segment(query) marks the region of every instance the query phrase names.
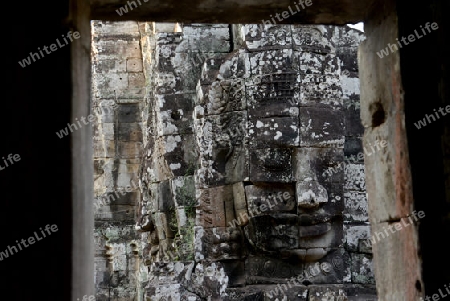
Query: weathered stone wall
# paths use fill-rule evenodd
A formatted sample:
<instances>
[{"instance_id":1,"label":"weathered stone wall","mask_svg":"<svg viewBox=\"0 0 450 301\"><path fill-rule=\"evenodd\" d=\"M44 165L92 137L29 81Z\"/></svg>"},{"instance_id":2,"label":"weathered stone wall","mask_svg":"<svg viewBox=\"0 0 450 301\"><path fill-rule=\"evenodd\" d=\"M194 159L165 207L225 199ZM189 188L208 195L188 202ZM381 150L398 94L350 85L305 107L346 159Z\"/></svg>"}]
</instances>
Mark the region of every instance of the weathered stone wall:
<instances>
[{"instance_id":1,"label":"weathered stone wall","mask_svg":"<svg viewBox=\"0 0 450 301\"><path fill-rule=\"evenodd\" d=\"M132 300L134 290L140 298L183 300L219 299L239 300L245 297L255 300L273 300L270 291L284 284L288 300L315 300L320 297L348 295L349 300L374 300L374 282L371 261L371 247L366 244L370 235L365 188L361 138L363 131L359 118L359 86L356 50L364 35L347 27L317 26L274 26L184 25L179 33L173 24L122 22L97 22L94 27L94 93L94 106L103 107L104 118L96 127L96 145L103 147L96 159L96 196L124 188L128 183L115 184L125 170L129 174L127 181L134 180L138 169L141 194L127 195L127 206L136 206L137 232L133 231L132 220L110 210L121 210L108 204L96 218L96 234L98 238L97 275L97 296L104 298L118 296ZM261 232L265 214L253 216L239 227L229 225L257 206L255 202L271 193L286 192L290 194L287 206L275 210L291 214L310 209L295 209L301 196L295 191L308 190L310 175L319 194L324 186L328 192L333 238L330 253L321 260L289 245L282 261L256 250L248 242L270 243L272 238ZM268 97L261 88L261 76L279 69L286 77L282 82L290 85L279 98L270 97L269 104L259 101L258 96ZM287 288L289 278L314 271L315 262L322 262L321 276L309 278L298 287ZM272 175L260 167L260 158L294 158L291 166L272 166ZM142 130L132 137L110 130L123 123L135 123ZM120 164L120 147L113 153L119 143L129 143L127 150L136 156ZM123 61L140 58L143 67L123 69ZM294 252L308 263L285 262ZM125 41L116 53L108 41ZM117 250L106 260L104 247ZM279 237L292 234L284 224ZM126 108L136 120L129 121L127 113L117 114ZM130 86L130 77L144 79ZM309 245L322 247L323 242ZM252 237L252 226L258 237ZM128 77L128 86L121 81ZM142 54L135 54L136 46Z\"/></svg>"},{"instance_id":2,"label":"weathered stone wall","mask_svg":"<svg viewBox=\"0 0 450 301\"><path fill-rule=\"evenodd\" d=\"M345 167L344 172L344 220L345 248L348 253L349 269L344 281L356 284L375 284L372 263L371 233L368 216L368 204L365 184L364 157L373 155L373 153L380 150L381 146L376 146L375 140L371 141L371 147L363 148L362 139L364 131L360 118L360 104L359 73L357 59L358 46L366 38L347 27L334 27L335 31L332 40L336 46L336 54L341 62L341 74L340 79L342 90L344 121L344 133L345 137L344 152Z\"/></svg>"},{"instance_id":3,"label":"weathered stone wall","mask_svg":"<svg viewBox=\"0 0 450 301\"><path fill-rule=\"evenodd\" d=\"M138 300L139 287L136 286L136 272L139 266L140 237L134 228L137 205L140 199L138 172L143 150L143 132L142 113L144 109L145 83L139 28L137 22L120 22L92 21L92 106L98 122L94 123L94 185L95 201L94 205L95 223L95 279L97 300Z\"/></svg>"},{"instance_id":4,"label":"weathered stone wall","mask_svg":"<svg viewBox=\"0 0 450 301\"><path fill-rule=\"evenodd\" d=\"M164 298L197 300L197 294L190 293L191 287L182 279L191 273L194 266L194 240L196 220L196 203L194 173L198 168L198 152L194 130L193 117L197 82L200 77L203 62L209 57L222 57L230 52L230 34L228 25L183 25L183 32L175 32L171 27L153 24L153 28L147 27L142 29L144 44L149 46L144 58L144 69L148 71L148 95L146 113L148 114L146 140L143 164L141 170L142 198L139 211L138 226L142 232L142 240L145 244L143 252L144 259L149 275L146 285L146 295L152 299ZM203 288L209 290L208 284Z\"/></svg>"}]
</instances>

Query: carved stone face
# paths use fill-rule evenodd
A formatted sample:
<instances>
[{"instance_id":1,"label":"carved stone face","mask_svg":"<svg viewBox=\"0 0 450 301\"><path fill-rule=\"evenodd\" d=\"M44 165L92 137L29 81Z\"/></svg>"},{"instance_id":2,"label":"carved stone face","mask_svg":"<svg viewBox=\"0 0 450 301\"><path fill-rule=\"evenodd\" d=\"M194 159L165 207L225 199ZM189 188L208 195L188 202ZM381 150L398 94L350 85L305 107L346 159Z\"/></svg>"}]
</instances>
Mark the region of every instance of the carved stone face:
<instances>
[{"instance_id":1,"label":"carved stone face","mask_svg":"<svg viewBox=\"0 0 450 301\"><path fill-rule=\"evenodd\" d=\"M253 216L250 220L245 232L250 242L257 249L273 256L285 258L296 257L303 262L311 262L322 258L331 250L339 247L342 239L342 223L341 216L343 209L342 185L322 177L323 170L328 168L328 163L339 161L339 150L314 148L299 148L293 150L292 156L278 156L279 170L285 172L290 168L285 162L293 162L292 174L295 180L290 183L257 182L245 187L249 211ZM265 157L261 155L259 160L264 162ZM272 163L272 170L276 169Z\"/></svg>"},{"instance_id":2,"label":"carved stone face","mask_svg":"<svg viewBox=\"0 0 450 301\"><path fill-rule=\"evenodd\" d=\"M342 248L343 170L328 176L325 171L343 161L343 122L337 61L329 44L317 28L293 30L286 30L276 38L283 37L285 43L278 45L272 36L267 38L268 45L247 42L252 51L238 51L222 59L210 59L205 62L194 102L192 133L180 137L167 135L155 139L146 169L150 178L145 210L155 212L140 226L151 233L151 254L155 257L171 256L172 247L179 240L186 242L194 241L193 251L182 259L196 260L196 268L214 267L216 273L230 275L227 285L231 287L255 283L274 283L274 279L296 276L307 269L310 264L329 262ZM339 283L342 279L342 273L325 272L316 277L315 283ZM193 178L183 172L193 159L198 165ZM193 187L195 206L185 198L186 187ZM167 97L161 103L183 104L184 100L178 100L178 93L172 99ZM185 209L195 207L195 214L189 214ZM262 33L255 29L257 38ZM175 228L170 227L176 219Z\"/></svg>"},{"instance_id":3,"label":"carved stone face","mask_svg":"<svg viewBox=\"0 0 450 301\"><path fill-rule=\"evenodd\" d=\"M330 167L343 162L343 121L339 96L341 92L334 83L338 69L331 45L323 43L320 31L315 29L292 33L294 46L288 49L261 50L248 53L239 52L214 67L219 70L214 79L200 81L198 88L199 96L196 111L197 130L205 135L198 137L202 165L199 171L197 186L200 191L206 191L216 187L233 192L234 214L224 213L222 226L229 226L232 219L240 221L246 243L242 247L249 246L250 260L272 258L276 260L283 259L300 266L304 263L319 261L342 246L343 176L342 171L329 176L323 173ZM236 195L236 185L244 185L244 201ZM319 90L322 98L318 98L314 87ZM215 61L205 64L211 68Z\"/></svg>"}]
</instances>

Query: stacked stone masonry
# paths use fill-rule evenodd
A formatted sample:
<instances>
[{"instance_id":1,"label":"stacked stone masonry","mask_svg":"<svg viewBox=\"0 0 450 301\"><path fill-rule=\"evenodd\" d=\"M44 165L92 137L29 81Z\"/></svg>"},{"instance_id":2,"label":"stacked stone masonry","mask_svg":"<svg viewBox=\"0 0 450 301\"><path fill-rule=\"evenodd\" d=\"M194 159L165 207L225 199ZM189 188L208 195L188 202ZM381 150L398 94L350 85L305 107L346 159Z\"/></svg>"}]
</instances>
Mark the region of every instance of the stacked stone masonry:
<instances>
[{"instance_id":1,"label":"stacked stone masonry","mask_svg":"<svg viewBox=\"0 0 450 301\"><path fill-rule=\"evenodd\" d=\"M376 300L364 175L364 163L361 157L363 128L359 118L359 86L357 62L357 47L364 38L363 33L345 26L188 24L93 21L93 109L100 117L95 125L95 191L96 253L96 300ZM110 202L101 201L112 195L120 196Z\"/></svg>"}]
</instances>

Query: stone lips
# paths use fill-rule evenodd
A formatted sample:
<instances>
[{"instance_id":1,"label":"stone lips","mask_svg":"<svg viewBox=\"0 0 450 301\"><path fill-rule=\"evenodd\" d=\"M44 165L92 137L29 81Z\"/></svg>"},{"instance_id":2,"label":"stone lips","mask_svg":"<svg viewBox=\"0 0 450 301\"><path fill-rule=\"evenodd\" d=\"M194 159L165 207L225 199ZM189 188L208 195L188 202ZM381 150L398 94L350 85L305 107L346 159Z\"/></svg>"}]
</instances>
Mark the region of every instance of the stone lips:
<instances>
[{"instance_id":1,"label":"stone lips","mask_svg":"<svg viewBox=\"0 0 450 301\"><path fill-rule=\"evenodd\" d=\"M327 223L320 223L310 226L299 226L300 218L294 214L283 214L279 214L263 215L250 218L249 224L244 228L246 236L251 244L259 251L276 257L280 255L284 258L296 258L300 261L313 261L321 258L325 256L329 250L343 246L342 245L343 234L342 225L338 218Z\"/></svg>"}]
</instances>

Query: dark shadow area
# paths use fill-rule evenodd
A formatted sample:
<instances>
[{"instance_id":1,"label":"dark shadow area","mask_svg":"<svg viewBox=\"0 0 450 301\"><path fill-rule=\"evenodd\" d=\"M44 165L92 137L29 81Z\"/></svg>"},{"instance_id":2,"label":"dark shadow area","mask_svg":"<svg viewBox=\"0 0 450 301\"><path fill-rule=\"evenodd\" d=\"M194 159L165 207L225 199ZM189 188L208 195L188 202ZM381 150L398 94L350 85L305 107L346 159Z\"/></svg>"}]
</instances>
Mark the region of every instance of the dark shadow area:
<instances>
[{"instance_id":1,"label":"dark shadow area","mask_svg":"<svg viewBox=\"0 0 450 301\"><path fill-rule=\"evenodd\" d=\"M423 36L420 26L424 26L428 22L436 22L440 28L400 49L401 70L403 86L405 92L405 124L407 129L413 184L413 193L415 201L415 209L424 211L426 216L420 224L419 231L420 251L423 262L423 279L425 286L425 295L429 296L438 293L438 289L444 290L444 284L448 284L450 280L447 243L450 233L450 200L445 196L446 187L444 169L449 167L448 145L443 144L443 140L448 140L450 120L450 116L446 116L437 118L435 111L450 104L444 92L448 93L448 81L449 56L450 50L448 44L449 19L444 14L450 10L449 1L434 0L422 5L413 5L407 1L398 1L399 12L399 37L406 37L416 31ZM418 129L415 124L420 120L424 120L426 114L431 116L427 125Z\"/></svg>"},{"instance_id":2,"label":"dark shadow area","mask_svg":"<svg viewBox=\"0 0 450 301\"><path fill-rule=\"evenodd\" d=\"M71 30L65 22L69 9L68 1L51 1L46 3L34 2L14 2L14 7L8 2L7 14L13 14L16 20L4 27L6 32L3 57L7 67L3 81L0 156L6 158L8 154L18 154L21 160L0 171L1 197L0 221L2 230L0 246L0 252L8 251L8 246L17 248L16 241L24 240L27 246L0 261L1 278L0 286L5 293L1 300L69 300L71 267L71 162L70 137L59 139L54 132L62 129L70 118L71 92L70 47L66 46L48 54L23 68L17 63L42 47L54 43L57 39ZM26 240L34 235L35 230L41 237L40 229L48 225L57 224L58 230L45 238L30 245Z\"/></svg>"},{"instance_id":3,"label":"dark shadow area","mask_svg":"<svg viewBox=\"0 0 450 301\"><path fill-rule=\"evenodd\" d=\"M71 30L66 20L69 9L69 1L58 1L9 3L3 10L5 14L13 14L15 20L6 26L3 50L6 63L2 105L0 157L10 154L20 154L20 161L0 171L1 195L2 206L0 219L2 227L0 252L16 244L16 240L27 239L46 225L57 224L59 231L0 262L0 286L8 297L1 297L6 300L70 300L72 223L71 193L76 184L71 182L71 154L70 136L59 139L55 133L65 127L70 120L71 102L71 63L69 46L61 48L23 68L17 63L42 47L54 43L57 38ZM449 213L450 207L445 195L446 189L444 168L448 168L450 160L448 144L442 144L443 135L448 141L449 116L433 122L418 130L414 124L440 107L450 104L448 82L449 55L448 43L449 18L445 15L450 9L448 0L434 0L420 4L399 0L399 36L407 36L428 22L437 22L441 29L401 49L401 63L406 111L405 124L407 128L414 189L415 209L425 211L426 215L419 229L424 282L427 295L432 295L450 280L450 262L446 245L450 231Z\"/></svg>"}]
</instances>

